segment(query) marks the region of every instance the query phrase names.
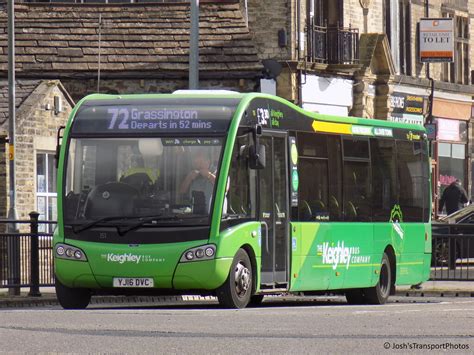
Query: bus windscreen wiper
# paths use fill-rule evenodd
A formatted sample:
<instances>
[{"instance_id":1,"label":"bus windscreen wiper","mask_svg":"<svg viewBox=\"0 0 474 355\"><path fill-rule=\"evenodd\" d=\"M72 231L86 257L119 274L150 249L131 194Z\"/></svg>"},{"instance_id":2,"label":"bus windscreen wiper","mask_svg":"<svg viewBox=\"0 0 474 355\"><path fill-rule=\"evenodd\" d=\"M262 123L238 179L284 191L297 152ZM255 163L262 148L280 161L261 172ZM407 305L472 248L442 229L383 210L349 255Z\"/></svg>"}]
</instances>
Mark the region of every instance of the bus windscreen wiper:
<instances>
[{"instance_id":1,"label":"bus windscreen wiper","mask_svg":"<svg viewBox=\"0 0 474 355\"><path fill-rule=\"evenodd\" d=\"M124 228L121 228L117 226L117 230L119 235L122 236L131 231L137 229L146 224L151 222L155 222L167 220L177 220L182 218L175 214L169 214L165 215L159 214L159 215L144 217L141 218L140 221L132 225L128 226Z\"/></svg>"},{"instance_id":2,"label":"bus windscreen wiper","mask_svg":"<svg viewBox=\"0 0 474 355\"><path fill-rule=\"evenodd\" d=\"M101 218L85 224L81 225L77 228L76 229L73 225L73 232L76 234L88 229L101 223L116 220L135 219L139 217L135 216L109 216L107 217Z\"/></svg>"}]
</instances>

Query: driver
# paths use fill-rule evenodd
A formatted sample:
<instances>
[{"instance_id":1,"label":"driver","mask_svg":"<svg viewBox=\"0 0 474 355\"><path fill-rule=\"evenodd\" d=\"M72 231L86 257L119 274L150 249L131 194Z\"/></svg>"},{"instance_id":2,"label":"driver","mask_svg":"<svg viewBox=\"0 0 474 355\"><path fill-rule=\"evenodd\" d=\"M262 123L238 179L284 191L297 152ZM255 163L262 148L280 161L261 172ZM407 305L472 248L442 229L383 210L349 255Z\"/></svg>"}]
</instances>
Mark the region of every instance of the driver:
<instances>
[{"instance_id":1,"label":"driver","mask_svg":"<svg viewBox=\"0 0 474 355\"><path fill-rule=\"evenodd\" d=\"M210 171L211 164L210 159L204 150L198 150L194 155L192 164L193 168L186 176L180 185L179 190L180 194L189 194L190 198L194 197L196 192L200 192L203 194L205 207L205 211L209 211L209 203L213 190L216 177L214 173Z\"/></svg>"}]
</instances>

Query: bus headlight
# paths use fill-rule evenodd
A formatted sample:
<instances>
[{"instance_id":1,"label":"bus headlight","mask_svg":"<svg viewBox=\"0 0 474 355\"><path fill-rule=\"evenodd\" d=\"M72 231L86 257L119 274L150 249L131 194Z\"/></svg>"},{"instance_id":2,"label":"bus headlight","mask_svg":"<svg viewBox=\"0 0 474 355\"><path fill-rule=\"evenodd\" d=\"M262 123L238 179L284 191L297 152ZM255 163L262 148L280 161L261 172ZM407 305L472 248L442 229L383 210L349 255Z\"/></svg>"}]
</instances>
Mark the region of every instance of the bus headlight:
<instances>
[{"instance_id":1,"label":"bus headlight","mask_svg":"<svg viewBox=\"0 0 474 355\"><path fill-rule=\"evenodd\" d=\"M68 260L87 261L87 257L86 257L84 252L80 249L69 245L61 244L57 244L55 247L55 257Z\"/></svg>"},{"instance_id":2,"label":"bus headlight","mask_svg":"<svg viewBox=\"0 0 474 355\"><path fill-rule=\"evenodd\" d=\"M180 262L184 262L197 261L213 259L215 256L216 246L211 244L212 245L205 245L186 250L183 254L180 260Z\"/></svg>"}]
</instances>

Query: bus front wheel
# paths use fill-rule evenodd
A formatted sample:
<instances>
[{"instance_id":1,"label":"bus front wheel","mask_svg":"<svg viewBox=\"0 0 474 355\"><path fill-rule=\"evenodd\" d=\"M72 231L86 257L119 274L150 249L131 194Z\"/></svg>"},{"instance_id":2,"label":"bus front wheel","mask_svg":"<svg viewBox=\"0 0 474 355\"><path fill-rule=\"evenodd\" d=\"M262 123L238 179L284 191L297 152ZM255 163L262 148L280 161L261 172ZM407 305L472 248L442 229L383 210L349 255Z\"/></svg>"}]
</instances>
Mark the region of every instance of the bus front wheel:
<instances>
[{"instance_id":1,"label":"bus front wheel","mask_svg":"<svg viewBox=\"0 0 474 355\"><path fill-rule=\"evenodd\" d=\"M239 249L234 258L227 279L222 286L217 289L217 297L220 304L221 305L227 308L245 308L249 303L251 298L253 281L252 280L253 274L251 262L249 257L246 251L242 249Z\"/></svg>"},{"instance_id":2,"label":"bus front wheel","mask_svg":"<svg viewBox=\"0 0 474 355\"><path fill-rule=\"evenodd\" d=\"M76 288L70 288L64 285L58 280L56 278L55 285L56 295L59 302L61 306L65 309L85 309L89 304L91 299L91 295L90 291L86 289Z\"/></svg>"},{"instance_id":3,"label":"bus front wheel","mask_svg":"<svg viewBox=\"0 0 474 355\"><path fill-rule=\"evenodd\" d=\"M382 258L380 271L379 276L379 280L376 286L369 288L365 290L365 299L368 304L384 304L387 300L390 294L391 289L392 285L392 271L388 254L384 253Z\"/></svg>"}]
</instances>

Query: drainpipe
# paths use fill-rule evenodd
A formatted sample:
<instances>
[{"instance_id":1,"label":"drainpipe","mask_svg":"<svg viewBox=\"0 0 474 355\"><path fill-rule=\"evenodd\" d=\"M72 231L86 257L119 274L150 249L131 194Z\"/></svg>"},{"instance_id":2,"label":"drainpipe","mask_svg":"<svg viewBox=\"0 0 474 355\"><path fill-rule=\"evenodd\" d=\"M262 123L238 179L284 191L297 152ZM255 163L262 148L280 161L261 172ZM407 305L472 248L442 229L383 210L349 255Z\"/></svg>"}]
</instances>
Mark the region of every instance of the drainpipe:
<instances>
[{"instance_id":1,"label":"drainpipe","mask_svg":"<svg viewBox=\"0 0 474 355\"><path fill-rule=\"evenodd\" d=\"M301 18L301 0L297 0L296 4L297 8L296 10L297 32L297 67L299 64L299 62L301 58L302 38L301 33L301 26L300 22ZM302 80L301 78L302 74L301 70L297 69L298 97L298 103L301 108L303 106L302 97Z\"/></svg>"}]
</instances>

